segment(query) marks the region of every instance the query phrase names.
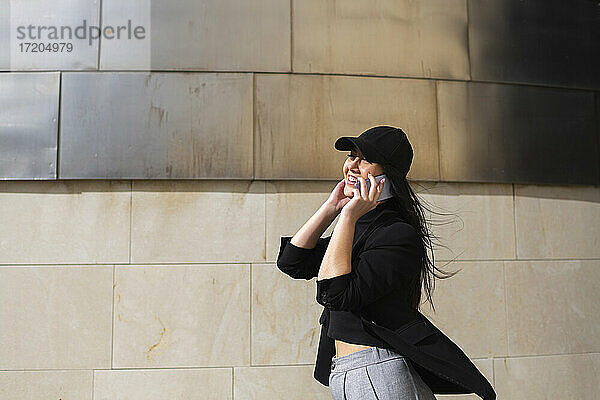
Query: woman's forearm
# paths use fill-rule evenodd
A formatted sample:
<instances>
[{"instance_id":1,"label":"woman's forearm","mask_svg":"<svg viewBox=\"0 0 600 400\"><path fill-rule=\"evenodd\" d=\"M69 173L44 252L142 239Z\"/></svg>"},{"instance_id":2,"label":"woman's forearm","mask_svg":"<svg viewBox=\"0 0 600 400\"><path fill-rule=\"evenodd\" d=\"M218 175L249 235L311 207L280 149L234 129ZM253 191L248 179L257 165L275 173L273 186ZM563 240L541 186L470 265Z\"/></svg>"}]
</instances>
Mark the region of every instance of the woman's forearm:
<instances>
[{"instance_id":1,"label":"woman's forearm","mask_svg":"<svg viewBox=\"0 0 600 400\"><path fill-rule=\"evenodd\" d=\"M290 242L297 247L307 248L311 249L315 247L318 240L324 232L335 219L338 213L335 211L335 207L324 203L298 231L291 239Z\"/></svg>"},{"instance_id":2,"label":"woman's forearm","mask_svg":"<svg viewBox=\"0 0 600 400\"><path fill-rule=\"evenodd\" d=\"M351 255L356 221L342 215L337 223L322 262L318 275L317 280L328 278L350 273L351 269Z\"/></svg>"}]
</instances>

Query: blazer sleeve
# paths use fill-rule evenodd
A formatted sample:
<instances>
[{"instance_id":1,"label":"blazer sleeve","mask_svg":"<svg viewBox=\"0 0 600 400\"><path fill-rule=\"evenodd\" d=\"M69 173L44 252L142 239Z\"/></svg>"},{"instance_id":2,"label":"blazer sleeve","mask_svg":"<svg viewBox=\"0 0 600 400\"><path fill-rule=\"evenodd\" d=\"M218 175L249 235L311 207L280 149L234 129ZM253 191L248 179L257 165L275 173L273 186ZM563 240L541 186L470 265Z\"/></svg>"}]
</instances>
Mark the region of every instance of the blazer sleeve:
<instances>
[{"instance_id":1,"label":"blazer sleeve","mask_svg":"<svg viewBox=\"0 0 600 400\"><path fill-rule=\"evenodd\" d=\"M290 236L282 236L277 261L277 267L286 274L295 279L304 279L309 280L317 276L323 258L330 241L331 237L319 238L315 247L311 249L299 247L292 244Z\"/></svg>"},{"instance_id":2,"label":"blazer sleeve","mask_svg":"<svg viewBox=\"0 0 600 400\"><path fill-rule=\"evenodd\" d=\"M406 282L416 276L420 271L420 266L421 248L416 230L409 224L405 222L396 222L388 226L382 227L375 230L363 249L359 254L355 270L339 276L317 280L317 302L333 311L357 311L393 291L406 285Z\"/></svg>"}]
</instances>

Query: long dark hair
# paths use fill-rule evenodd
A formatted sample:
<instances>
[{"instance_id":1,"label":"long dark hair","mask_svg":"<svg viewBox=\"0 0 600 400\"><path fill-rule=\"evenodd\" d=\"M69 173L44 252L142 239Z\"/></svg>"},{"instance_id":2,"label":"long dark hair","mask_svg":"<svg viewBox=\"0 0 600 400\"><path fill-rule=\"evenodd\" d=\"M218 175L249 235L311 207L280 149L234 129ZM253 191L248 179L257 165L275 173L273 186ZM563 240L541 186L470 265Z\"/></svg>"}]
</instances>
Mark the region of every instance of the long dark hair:
<instances>
[{"instance_id":1,"label":"long dark hair","mask_svg":"<svg viewBox=\"0 0 600 400\"><path fill-rule=\"evenodd\" d=\"M421 295L422 297L421 288L424 287L426 295L426 300L429 301L434 312L435 308L433 304L432 294L435 286L435 278L444 279L451 277L458 273L461 269L452 273L448 273L438 268L434 265L433 238L438 239L430 230L429 223L425 217L424 210L434 213L431 209L423 205L424 201L418 198L412 189L406 177L398 168L391 164L387 164L381 163L387 177L386 181L391 183L391 190L394 197L389 200L395 202L395 207L406 221L416 229L422 244L421 248L422 252L420 274L415 278L410 286L410 290L409 295L411 310L418 310L420 307ZM446 248L446 246L436 241L436 244ZM450 215L445 213L435 213L437 214ZM431 251L431 258L427 252ZM438 270L442 275L436 274Z\"/></svg>"}]
</instances>

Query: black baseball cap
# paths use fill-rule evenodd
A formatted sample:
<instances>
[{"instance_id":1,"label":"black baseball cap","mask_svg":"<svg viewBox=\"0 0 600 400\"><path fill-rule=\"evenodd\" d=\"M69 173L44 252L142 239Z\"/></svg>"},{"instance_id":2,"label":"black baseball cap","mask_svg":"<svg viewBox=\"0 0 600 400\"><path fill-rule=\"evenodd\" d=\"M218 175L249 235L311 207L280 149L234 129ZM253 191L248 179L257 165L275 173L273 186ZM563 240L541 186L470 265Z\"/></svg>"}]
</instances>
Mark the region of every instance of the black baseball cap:
<instances>
[{"instance_id":1,"label":"black baseball cap","mask_svg":"<svg viewBox=\"0 0 600 400\"><path fill-rule=\"evenodd\" d=\"M390 126L375 126L363 132L357 137L344 136L337 139L334 145L335 149L343 151L346 150L351 150L356 146L364 156L367 161L371 163L378 163L384 165L391 165L398 169L405 176L409 172L413 157L413 150L408 138L402 129Z\"/></svg>"}]
</instances>

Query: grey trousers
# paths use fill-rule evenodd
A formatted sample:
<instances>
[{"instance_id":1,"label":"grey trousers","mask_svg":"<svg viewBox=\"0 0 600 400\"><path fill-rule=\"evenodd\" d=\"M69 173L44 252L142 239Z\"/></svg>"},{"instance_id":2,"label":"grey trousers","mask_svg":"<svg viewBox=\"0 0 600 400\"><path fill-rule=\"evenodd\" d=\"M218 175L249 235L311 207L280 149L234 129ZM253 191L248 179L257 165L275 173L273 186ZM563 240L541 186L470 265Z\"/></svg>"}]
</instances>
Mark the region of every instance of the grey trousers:
<instances>
[{"instance_id":1,"label":"grey trousers","mask_svg":"<svg viewBox=\"0 0 600 400\"><path fill-rule=\"evenodd\" d=\"M437 400L433 393L412 366L410 360L392 350L376 347L372 347L339 357L332 357L332 368L329 378L329 389L333 400Z\"/></svg>"}]
</instances>

